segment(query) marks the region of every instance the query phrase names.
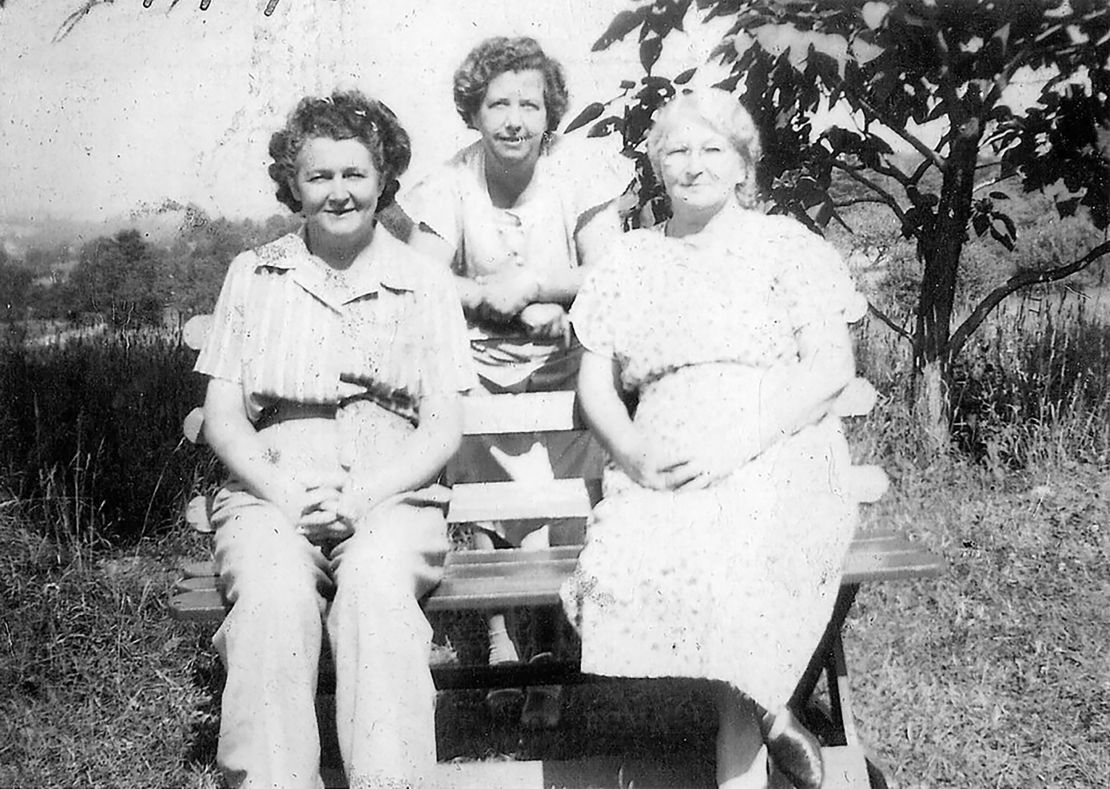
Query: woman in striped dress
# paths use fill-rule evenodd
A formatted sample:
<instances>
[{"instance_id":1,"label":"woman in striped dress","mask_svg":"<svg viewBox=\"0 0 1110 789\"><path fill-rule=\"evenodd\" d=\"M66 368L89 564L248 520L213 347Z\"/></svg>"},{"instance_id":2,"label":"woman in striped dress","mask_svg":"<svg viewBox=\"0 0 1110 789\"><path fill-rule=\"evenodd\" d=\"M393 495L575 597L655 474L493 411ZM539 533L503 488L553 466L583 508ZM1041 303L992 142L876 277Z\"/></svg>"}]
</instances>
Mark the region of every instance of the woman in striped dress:
<instances>
[{"instance_id":1,"label":"woman in striped dress","mask_svg":"<svg viewBox=\"0 0 1110 789\"><path fill-rule=\"evenodd\" d=\"M427 262L379 226L377 213L391 202L410 155L409 137L386 106L353 92L303 100L269 144L278 199L305 218L302 230L242 254L231 263L215 312L212 332L195 368L209 378L205 407L205 437L231 474L214 501L216 564L231 610L214 640L226 666L218 760L231 786L320 788L319 745L314 706L319 655L326 626L336 669L336 727L350 786L405 787L425 785L434 766L434 690L427 664L431 631L418 602L438 581L446 537L442 510L421 490L436 478L462 437L458 393L473 386L465 324L449 274Z\"/></svg>"}]
</instances>

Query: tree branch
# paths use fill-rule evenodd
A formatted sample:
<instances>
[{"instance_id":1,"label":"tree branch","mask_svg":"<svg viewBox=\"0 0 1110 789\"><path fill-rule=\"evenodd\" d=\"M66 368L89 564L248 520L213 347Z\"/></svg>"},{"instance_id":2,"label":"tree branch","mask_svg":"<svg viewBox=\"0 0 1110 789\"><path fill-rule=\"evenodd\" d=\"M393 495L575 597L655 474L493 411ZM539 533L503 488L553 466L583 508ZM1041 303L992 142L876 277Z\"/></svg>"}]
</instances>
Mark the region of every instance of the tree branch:
<instances>
[{"instance_id":1,"label":"tree branch","mask_svg":"<svg viewBox=\"0 0 1110 789\"><path fill-rule=\"evenodd\" d=\"M868 203L887 205L887 201L879 197L859 197L840 201L834 201L834 207L839 208L848 207L854 205Z\"/></svg>"},{"instance_id":2,"label":"tree branch","mask_svg":"<svg viewBox=\"0 0 1110 789\"><path fill-rule=\"evenodd\" d=\"M1032 270L1028 269L1019 271L1002 284L992 290L960 325L952 335L947 352L949 362L957 357L969 338L979 327L992 310L1006 297L1017 290L1035 284L1057 281L1084 269L1103 256L1110 253L1110 241L1106 241L1090 250L1086 255L1066 265L1044 270Z\"/></svg>"},{"instance_id":3,"label":"tree branch","mask_svg":"<svg viewBox=\"0 0 1110 789\"><path fill-rule=\"evenodd\" d=\"M841 170L854 180L870 189L881 198L881 201L890 207L898 217L900 221L905 222L905 213L894 197L886 190L866 177L857 172L852 168L840 162L834 161L830 163L833 168Z\"/></svg>"},{"instance_id":4,"label":"tree branch","mask_svg":"<svg viewBox=\"0 0 1110 789\"><path fill-rule=\"evenodd\" d=\"M869 312L874 315L884 324L894 332L899 337L911 343L913 342L913 336L906 330L897 324L888 316L869 302L868 307Z\"/></svg>"},{"instance_id":5,"label":"tree branch","mask_svg":"<svg viewBox=\"0 0 1110 789\"><path fill-rule=\"evenodd\" d=\"M862 107L876 119L910 145L923 156L931 161L943 172L946 167L946 162L940 155L911 133L903 126L893 122L865 97L848 84L838 75L837 80L842 92L852 97Z\"/></svg>"}]
</instances>

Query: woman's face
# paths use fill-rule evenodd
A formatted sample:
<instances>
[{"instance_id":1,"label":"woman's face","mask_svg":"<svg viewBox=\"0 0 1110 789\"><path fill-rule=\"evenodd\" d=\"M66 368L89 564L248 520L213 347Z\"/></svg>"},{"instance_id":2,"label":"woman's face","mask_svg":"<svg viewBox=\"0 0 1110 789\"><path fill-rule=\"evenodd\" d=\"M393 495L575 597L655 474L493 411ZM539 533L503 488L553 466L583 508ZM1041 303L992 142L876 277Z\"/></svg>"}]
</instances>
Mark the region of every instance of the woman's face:
<instances>
[{"instance_id":1,"label":"woman's face","mask_svg":"<svg viewBox=\"0 0 1110 789\"><path fill-rule=\"evenodd\" d=\"M377 203L382 191L382 183L370 152L362 142L356 139L338 140L315 136L306 141L297 158L295 175L290 184L293 194L302 204L302 212L311 233L339 240L358 241L372 233Z\"/></svg>"},{"instance_id":2,"label":"woman's face","mask_svg":"<svg viewBox=\"0 0 1110 789\"><path fill-rule=\"evenodd\" d=\"M747 166L741 155L726 137L697 118L674 121L664 138L660 159L661 178L676 215L713 215L736 197L736 186L746 178Z\"/></svg>"},{"instance_id":3,"label":"woman's face","mask_svg":"<svg viewBox=\"0 0 1110 789\"><path fill-rule=\"evenodd\" d=\"M481 134L486 153L505 164L534 163L539 156L544 133L547 128L547 114L544 96L544 76L540 70L504 72L490 81L474 119L474 125Z\"/></svg>"}]
</instances>

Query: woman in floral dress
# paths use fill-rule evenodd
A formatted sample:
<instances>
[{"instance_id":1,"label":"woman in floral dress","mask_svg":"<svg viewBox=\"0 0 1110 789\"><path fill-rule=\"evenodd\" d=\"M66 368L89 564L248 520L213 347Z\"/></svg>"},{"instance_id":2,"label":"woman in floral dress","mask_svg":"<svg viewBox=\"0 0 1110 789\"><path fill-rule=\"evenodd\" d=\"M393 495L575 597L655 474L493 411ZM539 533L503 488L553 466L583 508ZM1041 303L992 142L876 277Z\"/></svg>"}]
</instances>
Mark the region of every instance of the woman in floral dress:
<instances>
[{"instance_id":1,"label":"woman in floral dress","mask_svg":"<svg viewBox=\"0 0 1110 789\"><path fill-rule=\"evenodd\" d=\"M588 272L570 315L585 350L578 389L586 416L611 458L578 569L563 589L564 605L582 637L584 672L627 677L691 677L709 680L719 707L718 783L731 789L767 786L767 756L800 787L817 787L821 781L820 749L785 707L827 624L840 582L841 565L857 522L857 503L883 484L879 469L853 469L835 409L838 400L868 388L856 381L847 321L860 317L867 304L855 290L835 249L793 220L753 211L759 140L750 116L727 92L711 89L682 94L661 111L648 139L651 160L669 195L674 216L661 227L629 233L606 261Z\"/></svg>"}]
</instances>

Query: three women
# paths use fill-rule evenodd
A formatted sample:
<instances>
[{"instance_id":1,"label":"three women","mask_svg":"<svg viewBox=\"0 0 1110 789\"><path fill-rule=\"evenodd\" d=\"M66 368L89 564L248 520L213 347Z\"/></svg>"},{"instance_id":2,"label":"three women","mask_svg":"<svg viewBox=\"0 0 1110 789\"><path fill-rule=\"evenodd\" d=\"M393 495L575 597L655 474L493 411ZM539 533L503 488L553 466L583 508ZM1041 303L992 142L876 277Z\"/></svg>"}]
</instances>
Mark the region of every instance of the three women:
<instances>
[{"instance_id":1,"label":"three women","mask_svg":"<svg viewBox=\"0 0 1110 789\"><path fill-rule=\"evenodd\" d=\"M582 278L577 266L589 245L590 201L574 202L556 173L544 174L544 140L561 113L550 68L486 55L477 104L459 104L483 137L408 202L411 215L436 232L456 279L380 229L375 218L408 163L408 139L388 109L355 93L304 100L270 144L279 199L305 216L305 230L240 256L232 263L197 370L209 375L205 436L232 473L215 506L217 564L233 609L215 639L228 668L219 759L234 784L250 786L317 786L319 753L312 700L324 621L336 661L339 741L351 786L416 786L427 780L434 763L433 693L426 663L430 632L417 600L435 584L445 540L442 513L420 489L434 479L460 443L458 394L475 386L474 361L490 391L525 391L552 374L564 384L580 351L563 345L567 305L584 348L579 383L581 405L612 460L579 568L564 590L565 607L582 634L584 671L607 675L697 677L711 686L719 709L718 782L729 789L767 786L768 758L800 787L821 785L820 750L784 707L828 619L861 498L834 408L855 375L847 324L861 304L834 250L795 223L751 210L759 142L750 117L725 92L700 91L681 96L662 110L649 138L649 154L670 198L674 216L660 228L623 236ZM489 51L532 47L500 40ZM487 448L504 463L509 450Z\"/></svg>"}]
</instances>

